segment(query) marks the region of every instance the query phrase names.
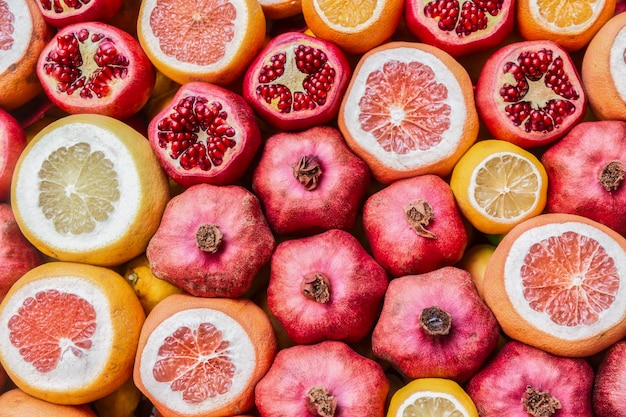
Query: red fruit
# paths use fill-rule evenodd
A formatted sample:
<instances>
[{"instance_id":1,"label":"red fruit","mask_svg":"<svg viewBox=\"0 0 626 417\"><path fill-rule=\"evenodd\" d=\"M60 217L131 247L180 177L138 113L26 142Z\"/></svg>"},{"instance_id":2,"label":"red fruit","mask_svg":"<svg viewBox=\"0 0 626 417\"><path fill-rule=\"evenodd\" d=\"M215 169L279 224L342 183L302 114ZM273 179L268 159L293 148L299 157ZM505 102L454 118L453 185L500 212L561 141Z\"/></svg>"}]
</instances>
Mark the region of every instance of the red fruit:
<instances>
[{"instance_id":1,"label":"red fruit","mask_svg":"<svg viewBox=\"0 0 626 417\"><path fill-rule=\"evenodd\" d=\"M591 397L594 374L592 367L585 359L557 356L513 340L503 346L492 360L472 377L466 386L466 390L474 402L481 417L527 417L531 416L546 417L592 417Z\"/></svg>"},{"instance_id":2,"label":"red fruit","mask_svg":"<svg viewBox=\"0 0 626 417\"><path fill-rule=\"evenodd\" d=\"M343 51L331 42L296 31L292 31L280 34L272 38L251 64L246 72L243 83L243 95L260 117L273 126L282 130L302 130L317 125L325 124L335 117L350 78L350 65Z\"/></svg>"},{"instance_id":3,"label":"red fruit","mask_svg":"<svg viewBox=\"0 0 626 417\"><path fill-rule=\"evenodd\" d=\"M458 382L463 382L470 378L483 364L496 347L500 336L500 329L495 317L479 296L470 274L466 271L455 267L445 267L428 273L395 278L389 284L380 316L372 334L372 349L375 355L389 362L408 378L437 377L452 379Z\"/></svg>"},{"instance_id":4,"label":"red fruit","mask_svg":"<svg viewBox=\"0 0 626 417\"><path fill-rule=\"evenodd\" d=\"M202 183L218 185L232 184L238 181L248 168L261 145L261 133L253 111L241 96L220 86L203 82L192 82L181 85L170 101L150 122L148 128L148 135L152 147L166 173L176 182L184 187Z\"/></svg>"},{"instance_id":5,"label":"red fruit","mask_svg":"<svg viewBox=\"0 0 626 417\"><path fill-rule=\"evenodd\" d=\"M600 362L596 373L592 397L592 402L594 411L596 417L626 417L626 341L620 341L608 348Z\"/></svg>"},{"instance_id":6,"label":"red fruit","mask_svg":"<svg viewBox=\"0 0 626 417\"><path fill-rule=\"evenodd\" d=\"M626 235L626 188L622 185L626 168L626 121L591 121L578 124L564 137L545 151L540 159L548 176L548 190L545 210L548 212L578 214L604 224L621 234Z\"/></svg>"},{"instance_id":7,"label":"red fruit","mask_svg":"<svg viewBox=\"0 0 626 417\"><path fill-rule=\"evenodd\" d=\"M382 267L376 263L355 237L345 231L334 229L317 235L284 241L278 245L271 258L270 269L270 279L267 291L267 302L269 310L281 323L290 339L297 344L308 344L330 339L348 342L355 342L365 337L375 323L388 283L388 278Z\"/></svg>"},{"instance_id":8,"label":"red fruit","mask_svg":"<svg viewBox=\"0 0 626 417\"><path fill-rule=\"evenodd\" d=\"M351 230L370 183L370 172L367 164L351 152L338 129L327 126L317 126L302 132L281 132L274 135L266 141L259 161L253 173L252 186L263 205L267 220L274 232L281 235L292 234L311 234L330 229Z\"/></svg>"},{"instance_id":9,"label":"red fruit","mask_svg":"<svg viewBox=\"0 0 626 417\"><path fill-rule=\"evenodd\" d=\"M123 0L37 0L36 2L42 15L47 23L54 27L59 28L75 23L106 20L114 16L122 7Z\"/></svg>"},{"instance_id":10,"label":"red fruit","mask_svg":"<svg viewBox=\"0 0 626 417\"><path fill-rule=\"evenodd\" d=\"M249 290L256 274L269 260L275 245L275 240L263 215L258 198L241 186L218 186L207 184L200 184L188 188L170 200L165 210L159 227L149 243L145 253L155 276L174 284L190 294L203 297L240 297Z\"/></svg>"},{"instance_id":11,"label":"red fruit","mask_svg":"<svg viewBox=\"0 0 626 417\"><path fill-rule=\"evenodd\" d=\"M366 201L363 208L363 227L375 259L392 276L397 277L405 275L425 273L444 266L452 265L461 259L468 242L468 235L461 215L449 185L439 176L429 174L396 181L372 195Z\"/></svg>"},{"instance_id":12,"label":"red fruit","mask_svg":"<svg viewBox=\"0 0 626 417\"><path fill-rule=\"evenodd\" d=\"M516 42L500 47L486 62L478 78L476 86L476 102L479 115L487 128L495 138L510 141L524 148L535 147L551 143L563 136L584 117L587 107L587 99L578 72L567 51L551 40Z\"/></svg>"},{"instance_id":13,"label":"red fruit","mask_svg":"<svg viewBox=\"0 0 626 417\"><path fill-rule=\"evenodd\" d=\"M405 0L405 17L406 27L421 41L439 47L454 56L460 56L478 52L501 44L508 35L512 32L514 24L514 0L499 0L495 1L477 0L464 1L452 0Z\"/></svg>"},{"instance_id":14,"label":"red fruit","mask_svg":"<svg viewBox=\"0 0 626 417\"><path fill-rule=\"evenodd\" d=\"M0 202L5 202L9 201L11 184L14 168L19 157L26 146L27 142L25 131L13 116L0 108L0 198Z\"/></svg>"},{"instance_id":15,"label":"red fruit","mask_svg":"<svg viewBox=\"0 0 626 417\"><path fill-rule=\"evenodd\" d=\"M19 228L10 205L6 203L0 203L0 301L3 299L13 284L27 272L31 269L44 263L44 257L25 237Z\"/></svg>"},{"instance_id":16,"label":"red fruit","mask_svg":"<svg viewBox=\"0 0 626 417\"><path fill-rule=\"evenodd\" d=\"M55 37L46 45L39 58L37 66L37 75L46 94L54 104L67 113L96 113L124 120L135 114L147 103L155 83L155 70L136 39L117 27L95 21L69 25L59 29Z\"/></svg>"},{"instance_id":17,"label":"red fruit","mask_svg":"<svg viewBox=\"0 0 626 417\"><path fill-rule=\"evenodd\" d=\"M255 392L255 403L262 417L304 416L311 417L383 417L385 413L385 401L390 386L381 366L377 362L359 355L343 342L335 341L325 341L314 345L297 345L280 350L266 375L258 382Z\"/></svg>"}]
</instances>

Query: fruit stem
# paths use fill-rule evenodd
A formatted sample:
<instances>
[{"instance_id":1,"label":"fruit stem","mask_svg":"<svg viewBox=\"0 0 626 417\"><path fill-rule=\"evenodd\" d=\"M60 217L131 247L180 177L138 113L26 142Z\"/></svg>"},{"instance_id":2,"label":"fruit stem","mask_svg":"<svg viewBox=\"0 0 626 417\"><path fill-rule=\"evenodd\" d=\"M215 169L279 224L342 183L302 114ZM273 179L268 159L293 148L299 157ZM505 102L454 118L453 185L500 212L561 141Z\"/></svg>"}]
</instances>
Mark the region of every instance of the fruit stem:
<instances>
[{"instance_id":1,"label":"fruit stem","mask_svg":"<svg viewBox=\"0 0 626 417\"><path fill-rule=\"evenodd\" d=\"M558 399L551 396L548 391L540 391L528 385L522 398L522 403L524 408L528 414L534 417L549 417L555 414L557 410L561 409L562 406Z\"/></svg>"},{"instance_id":2,"label":"fruit stem","mask_svg":"<svg viewBox=\"0 0 626 417\"><path fill-rule=\"evenodd\" d=\"M223 235L219 229L219 226L212 224L201 224L195 233L196 246L203 251L210 253L216 253L220 246L222 241Z\"/></svg>"},{"instance_id":3,"label":"fruit stem","mask_svg":"<svg viewBox=\"0 0 626 417\"><path fill-rule=\"evenodd\" d=\"M320 303L327 303L330 299L330 283L327 277L321 273L312 273L305 276L302 282L302 291L305 296L310 299Z\"/></svg>"},{"instance_id":4,"label":"fruit stem","mask_svg":"<svg viewBox=\"0 0 626 417\"><path fill-rule=\"evenodd\" d=\"M307 410L312 414L321 417L333 417L336 411L337 402L336 397L331 395L327 388L320 386L314 386L306 392L306 404Z\"/></svg>"},{"instance_id":5,"label":"fruit stem","mask_svg":"<svg viewBox=\"0 0 626 417\"><path fill-rule=\"evenodd\" d=\"M444 336L448 334L451 328L451 322L452 318L450 314L437 306L432 306L423 309L420 314L419 319L420 327L428 334L432 336Z\"/></svg>"},{"instance_id":6,"label":"fruit stem","mask_svg":"<svg viewBox=\"0 0 626 417\"><path fill-rule=\"evenodd\" d=\"M292 165L293 173L294 177L299 183L303 185L306 190L311 191L317 187L322 171L319 162L315 157L309 156L302 156L297 163Z\"/></svg>"},{"instance_id":7,"label":"fruit stem","mask_svg":"<svg viewBox=\"0 0 626 417\"><path fill-rule=\"evenodd\" d=\"M626 170L622 162L618 161L611 161L604 167L601 174L599 179L601 184L609 193L618 189L623 181Z\"/></svg>"},{"instance_id":8,"label":"fruit stem","mask_svg":"<svg viewBox=\"0 0 626 417\"><path fill-rule=\"evenodd\" d=\"M426 229L430 222L434 217L434 213L430 204L426 201L422 199L418 199L405 207L405 217L411 228L420 236L431 239L436 239L436 235L430 231Z\"/></svg>"}]
</instances>

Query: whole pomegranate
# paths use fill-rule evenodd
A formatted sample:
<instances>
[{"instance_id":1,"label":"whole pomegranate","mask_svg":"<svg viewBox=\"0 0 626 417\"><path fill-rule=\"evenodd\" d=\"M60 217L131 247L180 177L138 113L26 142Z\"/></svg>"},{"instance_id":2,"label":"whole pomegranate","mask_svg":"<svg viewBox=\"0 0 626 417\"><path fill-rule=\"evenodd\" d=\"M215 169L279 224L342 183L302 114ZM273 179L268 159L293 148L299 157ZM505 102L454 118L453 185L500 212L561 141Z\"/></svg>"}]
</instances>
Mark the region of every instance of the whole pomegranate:
<instances>
[{"instance_id":1,"label":"whole pomegranate","mask_svg":"<svg viewBox=\"0 0 626 417\"><path fill-rule=\"evenodd\" d=\"M46 94L54 104L67 113L96 113L124 120L137 113L147 102L154 86L156 74L153 66L136 39L117 27L96 21L71 24L59 29L55 36L42 51L37 64L37 75Z\"/></svg>"},{"instance_id":2,"label":"whole pomegranate","mask_svg":"<svg viewBox=\"0 0 626 417\"><path fill-rule=\"evenodd\" d=\"M367 164L351 152L338 129L328 126L317 126L301 132L279 132L267 139L252 178L252 186L263 205L266 217L273 231L280 235L317 233L330 229L350 230L354 225L362 202L370 184L370 172Z\"/></svg>"},{"instance_id":3,"label":"whole pomegranate","mask_svg":"<svg viewBox=\"0 0 626 417\"><path fill-rule=\"evenodd\" d=\"M152 271L157 278L163 279L181 288L189 294L202 297L240 297L250 289L257 273L269 260L275 245L274 237L264 217L257 197L246 189L237 185L223 186L199 184L188 188L170 200L163 215L161 224L147 246L146 253Z\"/></svg>"},{"instance_id":4,"label":"whole pomegranate","mask_svg":"<svg viewBox=\"0 0 626 417\"><path fill-rule=\"evenodd\" d=\"M594 411L596 417L622 417L626 416L626 392L624 388L626 385L626 363L625 359L626 351L626 341L623 340L613 345L605 351L601 358L599 365L596 372L592 397L592 402Z\"/></svg>"},{"instance_id":5,"label":"whole pomegranate","mask_svg":"<svg viewBox=\"0 0 626 417\"><path fill-rule=\"evenodd\" d=\"M14 169L18 159L27 144L27 139L25 131L17 120L8 112L0 108L0 198L0 202L5 202L9 201L11 183Z\"/></svg>"}]
</instances>

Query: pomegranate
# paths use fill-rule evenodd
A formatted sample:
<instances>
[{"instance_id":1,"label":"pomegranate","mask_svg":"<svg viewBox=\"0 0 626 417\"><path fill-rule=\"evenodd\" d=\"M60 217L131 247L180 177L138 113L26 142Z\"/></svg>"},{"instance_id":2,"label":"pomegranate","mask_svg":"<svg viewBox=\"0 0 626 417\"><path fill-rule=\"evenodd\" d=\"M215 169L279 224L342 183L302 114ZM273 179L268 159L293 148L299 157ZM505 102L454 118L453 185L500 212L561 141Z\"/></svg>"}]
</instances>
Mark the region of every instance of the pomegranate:
<instances>
[{"instance_id":1,"label":"pomegranate","mask_svg":"<svg viewBox=\"0 0 626 417\"><path fill-rule=\"evenodd\" d=\"M67 113L96 113L124 120L135 114L147 103L155 82L155 70L136 39L117 27L96 21L72 24L59 29L54 39L49 42L41 53L37 66L37 75L46 94L54 104Z\"/></svg>"},{"instance_id":2,"label":"pomegranate","mask_svg":"<svg viewBox=\"0 0 626 417\"><path fill-rule=\"evenodd\" d=\"M27 142L26 133L17 120L10 114L0 108L0 198L0 202L6 202L9 200L12 177L15 166L19 157L26 146Z\"/></svg>"},{"instance_id":3,"label":"pomegranate","mask_svg":"<svg viewBox=\"0 0 626 417\"><path fill-rule=\"evenodd\" d=\"M240 297L250 289L256 274L269 260L275 245L274 237L264 217L257 197L243 187L235 185L219 186L208 184L197 184L186 189L168 202L159 227L149 242L146 253L153 274L181 288L189 294L202 297Z\"/></svg>"},{"instance_id":4,"label":"pomegranate","mask_svg":"<svg viewBox=\"0 0 626 417\"><path fill-rule=\"evenodd\" d=\"M26 238L22 233L15 219L11 206L7 203L0 203L0 301L3 299L13 284L24 274L33 268L45 262L43 254L36 249Z\"/></svg>"},{"instance_id":5,"label":"pomegranate","mask_svg":"<svg viewBox=\"0 0 626 417\"><path fill-rule=\"evenodd\" d=\"M551 143L562 137L585 116L587 108L587 100L578 71L567 51L557 44L548 40L515 42L502 46L487 59L477 81L475 89L477 109L484 124L494 137L512 142L523 148L537 147Z\"/></svg>"},{"instance_id":6,"label":"pomegranate","mask_svg":"<svg viewBox=\"0 0 626 417\"><path fill-rule=\"evenodd\" d=\"M343 51L330 41L310 36L300 31L289 31L273 37L250 65L244 76L243 87L243 96L259 115L263 119L271 125L281 130L301 130L329 122L336 116L351 75L349 62Z\"/></svg>"},{"instance_id":7,"label":"pomegranate","mask_svg":"<svg viewBox=\"0 0 626 417\"><path fill-rule=\"evenodd\" d=\"M380 364L358 354L342 341L324 341L314 345L297 345L280 350L266 375L258 382L255 392L255 402L261 417L303 416L312 417L383 417L385 413L385 404L389 388L389 383Z\"/></svg>"},{"instance_id":8,"label":"pomegranate","mask_svg":"<svg viewBox=\"0 0 626 417\"><path fill-rule=\"evenodd\" d=\"M594 377L594 372L590 364L583 358L570 358L551 354L537 348L515 341L508 341L497 353L491 361L474 375L466 385L466 390L476 405L481 417L527 417L531 416L542 417L556 416L561 417L592 417L591 396Z\"/></svg>"},{"instance_id":9,"label":"pomegranate","mask_svg":"<svg viewBox=\"0 0 626 417\"><path fill-rule=\"evenodd\" d=\"M382 267L376 263L356 238L349 233L338 229L333 229L316 235L283 241L276 248L270 263L270 278L267 290L267 302L269 310L281 323L290 339L297 344L309 344L327 340L339 340L347 342L356 342L365 337L372 328L378 316L388 282L388 278Z\"/></svg>"},{"instance_id":10,"label":"pomegranate","mask_svg":"<svg viewBox=\"0 0 626 417\"><path fill-rule=\"evenodd\" d=\"M124 0L37 0L36 2L42 15L48 24L59 29L70 24L93 21L101 21L109 19L116 15L122 6Z\"/></svg>"},{"instance_id":11,"label":"pomegranate","mask_svg":"<svg viewBox=\"0 0 626 417\"><path fill-rule=\"evenodd\" d=\"M461 259L468 242L468 236L464 222L449 185L440 177L433 174L426 174L397 181L371 195L365 202L363 209L363 228L375 259L392 276L397 277L405 275L425 273L444 266L452 265Z\"/></svg>"},{"instance_id":12,"label":"pomegranate","mask_svg":"<svg viewBox=\"0 0 626 417\"><path fill-rule=\"evenodd\" d=\"M476 53L501 44L512 31L514 26L514 12L515 8L513 0L499 0L495 1L475 0L464 1L452 0L406 0L404 16L407 29L421 41L438 47L457 57Z\"/></svg>"},{"instance_id":13,"label":"pomegranate","mask_svg":"<svg viewBox=\"0 0 626 417\"><path fill-rule=\"evenodd\" d=\"M626 235L626 212L622 209L626 203L626 188L622 184L626 170L626 122L614 120L608 121L591 121L579 123L563 138L551 146L543 153L541 160L548 176L548 190L545 211L577 214L590 218L606 225L621 234Z\"/></svg>"},{"instance_id":14,"label":"pomegranate","mask_svg":"<svg viewBox=\"0 0 626 417\"><path fill-rule=\"evenodd\" d=\"M354 226L357 215L370 183L370 172L368 166L349 149L338 129L328 126L317 126L301 132L279 132L267 139L259 161L254 170L252 180L253 189L263 204L267 220L274 232L279 235L296 234L311 234L330 229L350 230Z\"/></svg>"},{"instance_id":15,"label":"pomegranate","mask_svg":"<svg viewBox=\"0 0 626 417\"><path fill-rule=\"evenodd\" d=\"M452 379L458 382L464 382L474 375L495 349L499 340L500 329L495 317L479 296L469 272L452 266L441 268L424 274L399 277L390 282L384 300L382 311L372 333L372 348L375 355L389 362L408 378L437 377Z\"/></svg>"},{"instance_id":16,"label":"pomegranate","mask_svg":"<svg viewBox=\"0 0 626 417\"><path fill-rule=\"evenodd\" d=\"M626 417L626 363L624 359L626 354L626 341L622 340L608 348L601 357L596 373L592 395L592 404L596 417Z\"/></svg>"},{"instance_id":17,"label":"pomegranate","mask_svg":"<svg viewBox=\"0 0 626 417\"><path fill-rule=\"evenodd\" d=\"M217 85L204 82L189 82L179 87L167 105L152 118L148 127L148 135L152 147L166 173L176 182L184 187L202 183L218 185L232 184L238 181L249 167L261 145L261 134L254 112L240 95Z\"/></svg>"}]
</instances>

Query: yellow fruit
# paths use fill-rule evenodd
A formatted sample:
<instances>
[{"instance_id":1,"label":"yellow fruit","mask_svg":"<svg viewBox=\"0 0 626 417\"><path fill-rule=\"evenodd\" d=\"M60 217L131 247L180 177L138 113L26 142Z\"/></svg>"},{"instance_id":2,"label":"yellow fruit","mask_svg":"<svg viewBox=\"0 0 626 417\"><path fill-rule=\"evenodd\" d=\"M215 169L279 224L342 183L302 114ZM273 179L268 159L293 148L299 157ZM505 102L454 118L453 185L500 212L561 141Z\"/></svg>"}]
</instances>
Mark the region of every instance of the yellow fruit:
<instances>
[{"instance_id":1,"label":"yellow fruit","mask_svg":"<svg viewBox=\"0 0 626 417\"><path fill-rule=\"evenodd\" d=\"M93 404L98 416L103 417L134 417L134 413L138 406L142 397L141 393L134 384L132 378L129 378L125 383L112 393L100 399L96 400Z\"/></svg>"}]
</instances>

